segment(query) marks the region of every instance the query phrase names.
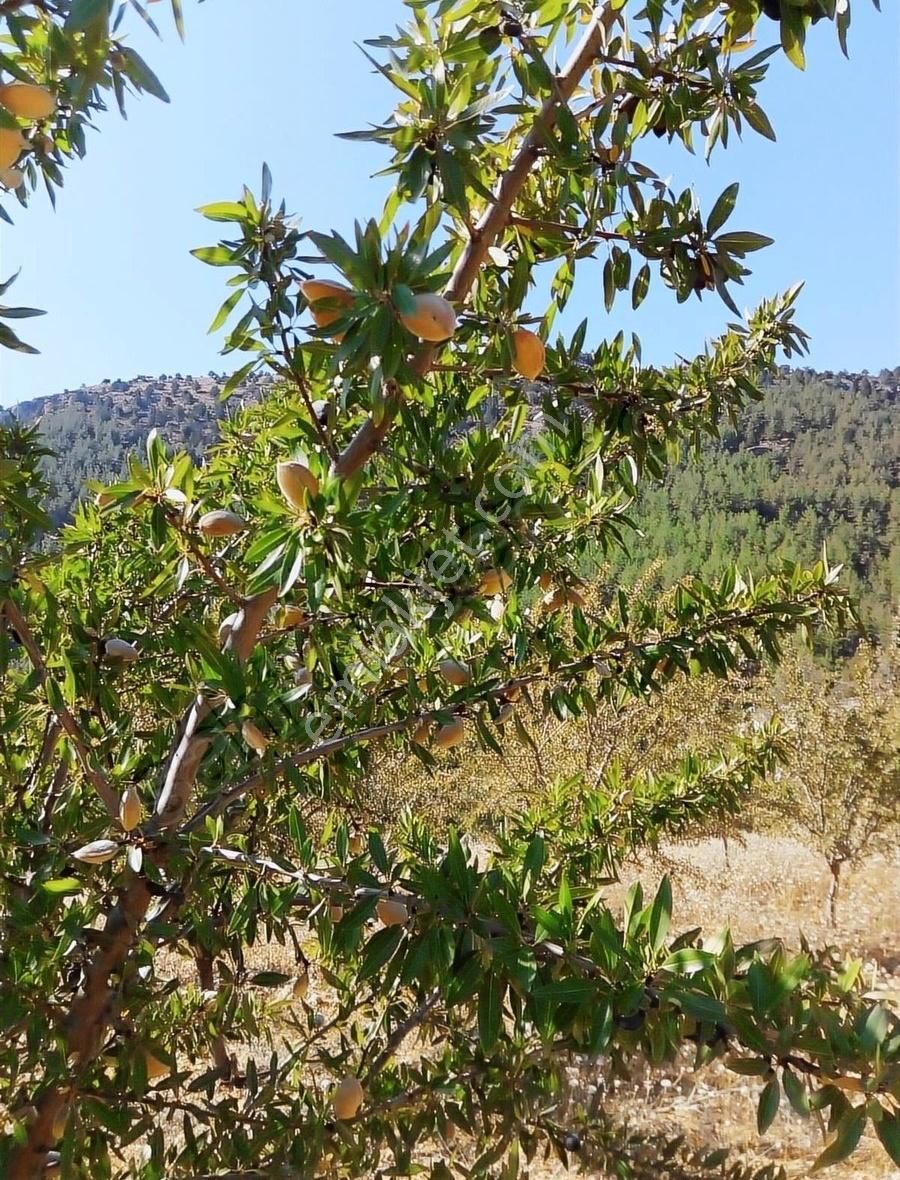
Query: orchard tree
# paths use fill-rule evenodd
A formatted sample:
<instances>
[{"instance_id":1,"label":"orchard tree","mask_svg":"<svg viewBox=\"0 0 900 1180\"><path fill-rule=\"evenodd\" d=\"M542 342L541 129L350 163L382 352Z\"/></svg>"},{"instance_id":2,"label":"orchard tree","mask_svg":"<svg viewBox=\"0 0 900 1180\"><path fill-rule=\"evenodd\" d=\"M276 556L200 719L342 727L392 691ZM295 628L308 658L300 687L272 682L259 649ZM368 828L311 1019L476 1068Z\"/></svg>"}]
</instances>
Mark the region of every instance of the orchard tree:
<instances>
[{"instance_id":1,"label":"orchard tree","mask_svg":"<svg viewBox=\"0 0 900 1180\"><path fill-rule=\"evenodd\" d=\"M688 580L671 599L615 593L591 606L581 581L595 555L627 541L634 488L757 396L759 376L804 347L791 290L729 327L701 356L661 369L641 365L639 341L616 336L588 352L586 322L565 338L551 331L577 280L637 305L658 280L681 302L695 295L732 300L761 235L727 227L739 194L731 184L707 213L640 160L648 135L716 152L742 129L773 135L757 97L776 46L744 51L774 34L799 65L809 24L824 17L845 36L850 4L829 0L658 2L412 0L410 27L370 43L371 59L400 97L389 119L357 135L385 144L395 184L384 211L345 237L295 223L264 168L261 189L202 210L228 234L196 255L233 272L215 327L230 323L225 350L247 357L224 391L264 369L279 380L266 402L237 414L202 467L152 434L125 481L101 490L51 546L40 546L45 470L35 433L3 426L0 477L0 731L3 954L0 958L0 1082L6 1111L0 1170L10 1180L60 1173L66 1177L524 1176L540 1153L625 1176L722 1174L721 1154L686 1153L675 1136L647 1147L566 1092L572 1055L619 1075L637 1060L662 1065L687 1044L699 1068L715 1057L759 1080L758 1127L767 1133L782 1102L824 1118L829 1136L817 1167L847 1158L869 1125L898 1160L900 1031L894 1014L864 998L856 966L809 950L675 931L669 883L648 900L635 885L620 915L603 901L624 851L740 803L749 782L772 769L780 740L767 731L610 794L571 784L498 824L489 855L478 855L463 832L413 818L359 828L355 800L374 748L406 748L432 766L470 735L490 750L529 737L516 709L524 698L561 718L608 711L682 677L723 677L745 659L777 658L791 633L846 625L852 613L834 569L782 567L761 579ZM107 0L0 6L4 19L51 25L64 6L80 15L60 37L106 37ZM292 972L253 971L254 944L280 941ZM552 301L541 313L533 292L546 275Z\"/></svg>"},{"instance_id":2,"label":"orchard tree","mask_svg":"<svg viewBox=\"0 0 900 1180\"><path fill-rule=\"evenodd\" d=\"M763 817L783 830L786 823L798 830L801 838L822 854L830 871L824 912L831 926L836 924L839 892L844 869L858 867L867 857L895 849L900 833L900 673L896 649L885 652L864 645L848 668L826 669L793 651L767 685L768 708L781 717L790 751L782 768L781 790L758 795Z\"/></svg>"}]
</instances>

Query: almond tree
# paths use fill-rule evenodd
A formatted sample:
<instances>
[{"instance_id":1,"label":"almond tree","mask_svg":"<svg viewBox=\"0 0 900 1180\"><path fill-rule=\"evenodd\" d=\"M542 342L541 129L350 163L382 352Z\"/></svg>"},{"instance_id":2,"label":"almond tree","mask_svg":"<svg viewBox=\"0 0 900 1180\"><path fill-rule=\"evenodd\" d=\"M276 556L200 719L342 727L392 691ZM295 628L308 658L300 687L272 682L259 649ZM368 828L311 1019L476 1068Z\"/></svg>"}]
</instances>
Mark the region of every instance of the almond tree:
<instances>
[{"instance_id":1,"label":"almond tree","mask_svg":"<svg viewBox=\"0 0 900 1180\"><path fill-rule=\"evenodd\" d=\"M731 807L779 755L777 736L766 732L609 797L572 785L499 825L491 856L477 856L464 834L411 819L358 831L353 799L374 747L409 746L427 763L472 734L489 749L521 732L515 709L524 692L560 717L600 711L680 677L723 676L742 659L774 657L795 630L845 626L852 613L833 569L782 568L761 580L690 581L671 600L614 595L604 608L589 608L578 582L593 554L627 540L635 483L660 477L670 456L756 397L758 375L804 346L790 290L727 329L700 357L665 368L641 366L639 341L614 337L586 353L587 324L551 340L552 322L578 278L638 302L661 279L680 301L707 293L731 306L747 255L768 241L752 231L725 229L739 194L731 184L706 214L639 160L648 134L716 151L741 128L772 134L757 97L773 49L742 55L747 40L774 32L798 65L808 24L824 16L845 36L850 5L829 0L762 5L753 0L658 2L415 0L409 27L371 43L372 60L401 97L389 119L360 134L385 144L396 183L381 217L360 223L353 238L299 226L275 198L267 168L260 189L203 209L229 236L196 255L233 272L216 327L235 315L225 350L248 354L229 386L265 366L281 379L271 399L236 415L203 467L153 435L125 481L100 491L53 545L41 548L43 478L34 433L2 427L0 483L0 762L4 787L0 1074L8 1117L0 1151L3 1176L269 1177L393 1175L520 1177L540 1152L625 1175L721 1173L720 1155L686 1152L675 1138L647 1146L565 1094L566 1061L575 1053L621 1073L633 1059L662 1064L689 1043L699 1068L716 1056L760 1080L758 1126L766 1133L782 1102L823 1115L829 1138L817 1166L847 1158L869 1124L898 1158L898 1024L831 955L675 932L668 882L649 900L635 886L621 916L605 905L603 887L624 850ZM253 972L252 948L267 939L282 943L291 972ZM83 0L80 21L105 44L107 0ZM551 306L538 313L533 288L550 271ZM29 6L51 23L63 4Z\"/></svg>"},{"instance_id":2,"label":"almond tree","mask_svg":"<svg viewBox=\"0 0 900 1180\"><path fill-rule=\"evenodd\" d=\"M796 829L803 840L821 853L829 868L829 883L824 906L826 919L833 927L837 921L838 900L844 869L858 867L867 857L896 848L900 818L900 702L897 695L898 672L896 651L880 652L864 645L848 668L821 668L794 652L765 686L769 709L781 716L790 750L781 774L781 790L761 793L756 803L763 819L783 831L786 824Z\"/></svg>"}]
</instances>

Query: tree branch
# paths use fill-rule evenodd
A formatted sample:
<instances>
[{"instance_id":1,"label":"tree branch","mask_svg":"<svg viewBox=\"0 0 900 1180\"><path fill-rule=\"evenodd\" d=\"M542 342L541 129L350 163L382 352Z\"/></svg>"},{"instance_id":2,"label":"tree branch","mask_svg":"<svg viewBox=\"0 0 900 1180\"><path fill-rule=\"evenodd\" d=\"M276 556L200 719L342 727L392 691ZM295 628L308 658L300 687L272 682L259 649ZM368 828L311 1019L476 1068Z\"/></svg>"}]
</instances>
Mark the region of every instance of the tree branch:
<instances>
[{"instance_id":1,"label":"tree branch","mask_svg":"<svg viewBox=\"0 0 900 1180\"><path fill-rule=\"evenodd\" d=\"M12 599L6 599L0 605L0 611L4 612L17 633L47 696L48 707L68 736L77 754L85 775L99 796L111 817L115 817L118 809L118 796L105 777L92 766L87 746L81 730L68 708L64 705L54 708L46 691L46 687L50 675L27 620Z\"/></svg>"},{"instance_id":2,"label":"tree branch","mask_svg":"<svg viewBox=\"0 0 900 1180\"><path fill-rule=\"evenodd\" d=\"M592 17L580 41L557 79L553 94L546 99L510 166L504 173L494 193L494 198L477 223L444 291L444 297L452 303L464 303L470 294L489 249L507 225L514 205L558 118L559 112L572 96L605 44L607 32L619 17L609 5L603 5ZM359 471L380 446L392 424L392 416L385 415L377 425L370 416L363 424L333 466L334 473L342 479L349 478ZM415 364L416 372L423 377L430 371L437 349L431 345L424 347Z\"/></svg>"}]
</instances>

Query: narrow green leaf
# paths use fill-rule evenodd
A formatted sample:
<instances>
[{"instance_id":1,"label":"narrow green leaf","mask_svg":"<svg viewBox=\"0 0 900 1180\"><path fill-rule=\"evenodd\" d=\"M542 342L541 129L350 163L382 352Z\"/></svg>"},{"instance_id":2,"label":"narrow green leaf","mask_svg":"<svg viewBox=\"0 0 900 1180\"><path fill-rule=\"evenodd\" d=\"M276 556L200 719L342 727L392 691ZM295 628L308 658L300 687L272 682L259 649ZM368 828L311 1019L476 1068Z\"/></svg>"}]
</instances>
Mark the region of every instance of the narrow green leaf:
<instances>
[{"instance_id":1,"label":"narrow green leaf","mask_svg":"<svg viewBox=\"0 0 900 1180\"><path fill-rule=\"evenodd\" d=\"M70 877L48 880L43 882L41 887L48 893L56 895L64 895L78 893L82 889L83 884L79 879Z\"/></svg>"},{"instance_id":2,"label":"narrow green leaf","mask_svg":"<svg viewBox=\"0 0 900 1180\"><path fill-rule=\"evenodd\" d=\"M243 381L256 366L258 361L254 360L249 362L240 368L228 378L219 396L219 401L225 401L240 385Z\"/></svg>"},{"instance_id":3,"label":"narrow green leaf","mask_svg":"<svg viewBox=\"0 0 900 1180\"><path fill-rule=\"evenodd\" d=\"M216 266L224 266L236 264L232 251L223 246L211 246L192 249L190 253L199 260L209 265Z\"/></svg>"},{"instance_id":4,"label":"narrow green leaf","mask_svg":"<svg viewBox=\"0 0 900 1180\"><path fill-rule=\"evenodd\" d=\"M479 1042L483 1052L490 1053L494 1047L499 1037L502 1013L502 986L500 981L494 974L489 974L484 981L479 992L478 1013Z\"/></svg>"},{"instance_id":5,"label":"narrow green leaf","mask_svg":"<svg viewBox=\"0 0 900 1180\"><path fill-rule=\"evenodd\" d=\"M850 1108L840 1120L834 1139L816 1159L810 1170L811 1174L846 1160L858 1145L867 1121L866 1107L862 1102L859 1106Z\"/></svg>"},{"instance_id":6,"label":"narrow green leaf","mask_svg":"<svg viewBox=\"0 0 900 1180\"><path fill-rule=\"evenodd\" d=\"M708 217L706 229L709 236L714 234L726 223L734 208L739 190L739 185L736 181L724 190L715 203Z\"/></svg>"},{"instance_id":7,"label":"narrow green leaf","mask_svg":"<svg viewBox=\"0 0 900 1180\"><path fill-rule=\"evenodd\" d=\"M240 222L247 219L247 208L239 202L222 201L208 204L198 207L196 211L209 220L221 222Z\"/></svg>"},{"instance_id":8,"label":"narrow green leaf","mask_svg":"<svg viewBox=\"0 0 900 1180\"><path fill-rule=\"evenodd\" d=\"M785 1068L782 1073L782 1082L785 1094L793 1110L802 1117L809 1117L810 1111L809 1098L805 1087L802 1082L789 1068Z\"/></svg>"},{"instance_id":9,"label":"narrow green leaf","mask_svg":"<svg viewBox=\"0 0 900 1180\"><path fill-rule=\"evenodd\" d=\"M874 1123L876 1133L882 1145L888 1153L893 1162L900 1167L900 1114L890 1114L882 1108L881 1119Z\"/></svg>"},{"instance_id":10,"label":"narrow green leaf","mask_svg":"<svg viewBox=\"0 0 900 1180\"><path fill-rule=\"evenodd\" d=\"M139 90L148 92L165 103L170 103L169 96L155 74L135 50L127 46L120 46L120 52L123 56L125 63L123 67L123 71L129 79Z\"/></svg>"},{"instance_id":11,"label":"narrow green leaf","mask_svg":"<svg viewBox=\"0 0 900 1180\"><path fill-rule=\"evenodd\" d=\"M648 931L652 952L657 955L664 943L669 929L673 903L671 886L668 876L663 876L654 900L651 911Z\"/></svg>"},{"instance_id":12,"label":"narrow green leaf","mask_svg":"<svg viewBox=\"0 0 900 1180\"><path fill-rule=\"evenodd\" d=\"M765 1086L760 1096L757 1113L757 1126L760 1134L764 1134L772 1124L777 1113L780 1104L781 1090L777 1078L773 1078Z\"/></svg>"},{"instance_id":13,"label":"narrow green leaf","mask_svg":"<svg viewBox=\"0 0 900 1180\"><path fill-rule=\"evenodd\" d=\"M74 0L65 22L65 30L70 33L83 31L95 22L108 18L111 0Z\"/></svg>"}]
</instances>

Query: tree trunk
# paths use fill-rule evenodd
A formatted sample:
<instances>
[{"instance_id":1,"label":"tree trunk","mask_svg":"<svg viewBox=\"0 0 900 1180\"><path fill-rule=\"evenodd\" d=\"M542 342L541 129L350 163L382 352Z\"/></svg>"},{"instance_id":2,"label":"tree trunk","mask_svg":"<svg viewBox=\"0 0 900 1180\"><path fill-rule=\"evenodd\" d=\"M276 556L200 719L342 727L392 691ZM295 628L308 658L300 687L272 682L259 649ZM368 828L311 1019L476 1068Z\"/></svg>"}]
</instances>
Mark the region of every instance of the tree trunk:
<instances>
[{"instance_id":1,"label":"tree trunk","mask_svg":"<svg viewBox=\"0 0 900 1180\"><path fill-rule=\"evenodd\" d=\"M826 900L826 918L830 927L835 927L837 923L837 903L840 884L840 876L844 861L840 859L834 859L829 861L830 880Z\"/></svg>"}]
</instances>

